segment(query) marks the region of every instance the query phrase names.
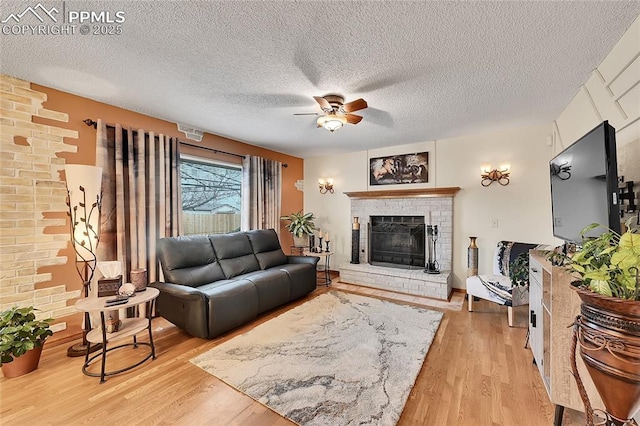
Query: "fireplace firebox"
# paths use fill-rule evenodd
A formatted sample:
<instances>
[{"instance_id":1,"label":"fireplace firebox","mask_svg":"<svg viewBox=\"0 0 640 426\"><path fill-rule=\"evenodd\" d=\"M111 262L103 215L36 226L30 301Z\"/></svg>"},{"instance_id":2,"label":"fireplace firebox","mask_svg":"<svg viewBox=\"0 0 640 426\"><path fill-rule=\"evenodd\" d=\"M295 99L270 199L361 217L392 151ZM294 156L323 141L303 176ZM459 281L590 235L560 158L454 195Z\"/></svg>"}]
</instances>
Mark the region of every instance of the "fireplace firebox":
<instances>
[{"instance_id":1,"label":"fireplace firebox","mask_svg":"<svg viewBox=\"0 0 640 426\"><path fill-rule=\"evenodd\" d=\"M376 266L383 266L407 269L422 269L425 265L425 216L371 216L368 230L369 252L369 263Z\"/></svg>"}]
</instances>

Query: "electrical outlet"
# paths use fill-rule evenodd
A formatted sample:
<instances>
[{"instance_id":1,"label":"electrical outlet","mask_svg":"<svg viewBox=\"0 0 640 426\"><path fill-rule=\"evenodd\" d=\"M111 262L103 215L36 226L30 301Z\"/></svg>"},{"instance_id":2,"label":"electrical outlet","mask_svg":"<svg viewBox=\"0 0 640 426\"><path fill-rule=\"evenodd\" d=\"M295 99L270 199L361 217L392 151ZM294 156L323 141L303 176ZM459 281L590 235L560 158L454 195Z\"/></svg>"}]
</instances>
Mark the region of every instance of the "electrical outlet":
<instances>
[{"instance_id":1,"label":"electrical outlet","mask_svg":"<svg viewBox=\"0 0 640 426\"><path fill-rule=\"evenodd\" d=\"M493 228L497 229L499 227L498 224L498 219L496 218L497 219L492 219L491 226Z\"/></svg>"}]
</instances>

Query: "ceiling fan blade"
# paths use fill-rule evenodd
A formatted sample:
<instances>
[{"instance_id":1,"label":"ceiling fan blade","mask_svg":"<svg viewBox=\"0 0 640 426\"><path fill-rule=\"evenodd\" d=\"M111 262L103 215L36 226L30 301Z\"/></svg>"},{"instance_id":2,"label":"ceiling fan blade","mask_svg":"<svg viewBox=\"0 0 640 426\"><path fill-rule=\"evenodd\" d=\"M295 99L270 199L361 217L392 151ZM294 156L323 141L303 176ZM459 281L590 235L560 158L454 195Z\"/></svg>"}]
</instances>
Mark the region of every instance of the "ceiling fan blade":
<instances>
[{"instance_id":1,"label":"ceiling fan blade","mask_svg":"<svg viewBox=\"0 0 640 426\"><path fill-rule=\"evenodd\" d=\"M323 111L328 111L332 110L332 106L331 105L325 98L321 97L314 96L314 98L316 101L320 106Z\"/></svg>"},{"instance_id":2,"label":"ceiling fan blade","mask_svg":"<svg viewBox=\"0 0 640 426\"><path fill-rule=\"evenodd\" d=\"M358 115L352 114L346 114L345 117L348 123L353 124L357 124L361 121L363 117Z\"/></svg>"},{"instance_id":3,"label":"ceiling fan blade","mask_svg":"<svg viewBox=\"0 0 640 426\"><path fill-rule=\"evenodd\" d=\"M292 115L299 115L303 116L308 115L313 115L317 116L318 115L322 115L318 113L295 113Z\"/></svg>"},{"instance_id":4,"label":"ceiling fan blade","mask_svg":"<svg viewBox=\"0 0 640 426\"><path fill-rule=\"evenodd\" d=\"M361 98L345 104L340 108L346 113L354 112L356 111L364 109L368 107L367 102L363 99Z\"/></svg>"}]
</instances>

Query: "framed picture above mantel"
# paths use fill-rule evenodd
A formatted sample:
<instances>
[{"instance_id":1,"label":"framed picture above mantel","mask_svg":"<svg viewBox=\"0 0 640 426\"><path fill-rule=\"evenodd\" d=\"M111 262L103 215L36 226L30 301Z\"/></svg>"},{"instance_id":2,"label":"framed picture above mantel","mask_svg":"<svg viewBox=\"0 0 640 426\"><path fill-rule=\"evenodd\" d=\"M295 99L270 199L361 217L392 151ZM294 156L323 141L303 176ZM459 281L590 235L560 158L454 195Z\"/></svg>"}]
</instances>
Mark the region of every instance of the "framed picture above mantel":
<instances>
[{"instance_id":1,"label":"framed picture above mantel","mask_svg":"<svg viewBox=\"0 0 640 426\"><path fill-rule=\"evenodd\" d=\"M435 141L368 150L368 170L369 174L368 185L368 190L388 190L430 188L435 187Z\"/></svg>"}]
</instances>

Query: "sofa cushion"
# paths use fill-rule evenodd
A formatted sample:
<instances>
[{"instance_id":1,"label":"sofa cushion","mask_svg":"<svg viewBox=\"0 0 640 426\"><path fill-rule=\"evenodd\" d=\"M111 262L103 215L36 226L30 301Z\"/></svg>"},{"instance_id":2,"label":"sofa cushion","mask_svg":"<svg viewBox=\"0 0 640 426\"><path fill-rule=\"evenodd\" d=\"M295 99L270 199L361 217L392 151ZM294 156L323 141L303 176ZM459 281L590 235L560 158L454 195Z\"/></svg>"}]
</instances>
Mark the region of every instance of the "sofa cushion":
<instances>
[{"instance_id":1,"label":"sofa cushion","mask_svg":"<svg viewBox=\"0 0 640 426\"><path fill-rule=\"evenodd\" d=\"M258 313L258 293L254 284L248 280L240 279L233 280L225 280L200 287L199 290L205 295L208 305L208 324L209 338L212 338L254 319Z\"/></svg>"},{"instance_id":2,"label":"sofa cushion","mask_svg":"<svg viewBox=\"0 0 640 426\"><path fill-rule=\"evenodd\" d=\"M253 248L253 251L259 263L261 269L267 269L276 266L282 265L287 263L287 257L282 251L278 237L274 229L268 229L266 230L256 230L248 231L247 234Z\"/></svg>"},{"instance_id":3,"label":"sofa cushion","mask_svg":"<svg viewBox=\"0 0 640 426\"><path fill-rule=\"evenodd\" d=\"M242 232L228 234L210 235L208 240L210 240L223 272L226 278L231 278L254 271L260 270L260 266L253 252L253 249L246 233Z\"/></svg>"},{"instance_id":4,"label":"sofa cushion","mask_svg":"<svg viewBox=\"0 0 640 426\"><path fill-rule=\"evenodd\" d=\"M194 287L226 278L220 265L217 261L210 240L204 235L186 236L161 238L158 242L158 256L161 263L165 281Z\"/></svg>"},{"instance_id":5,"label":"sofa cushion","mask_svg":"<svg viewBox=\"0 0 640 426\"><path fill-rule=\"evenodd\" d=\"M258 299L258 313L262 313L290 301L290 292L291 284L288 275L283 271L276 269L271 269L257 273L253 273L238 277L253 283L257 289Z\"/></svg>"},{"instance_id":6,"label":"sofa cushion","mask_svg":"<svg viewBox=\"0 0 640 426\"><path fill-rule=\"evenodd\" d=\"M316 281L317 277L315 265L314 266L304 263L297 264L288 264L280 266L277 268L287 273L291 282L290 300L294 300L304 296L312 291L316 288Z\"/></svg>"}]
</instances>

